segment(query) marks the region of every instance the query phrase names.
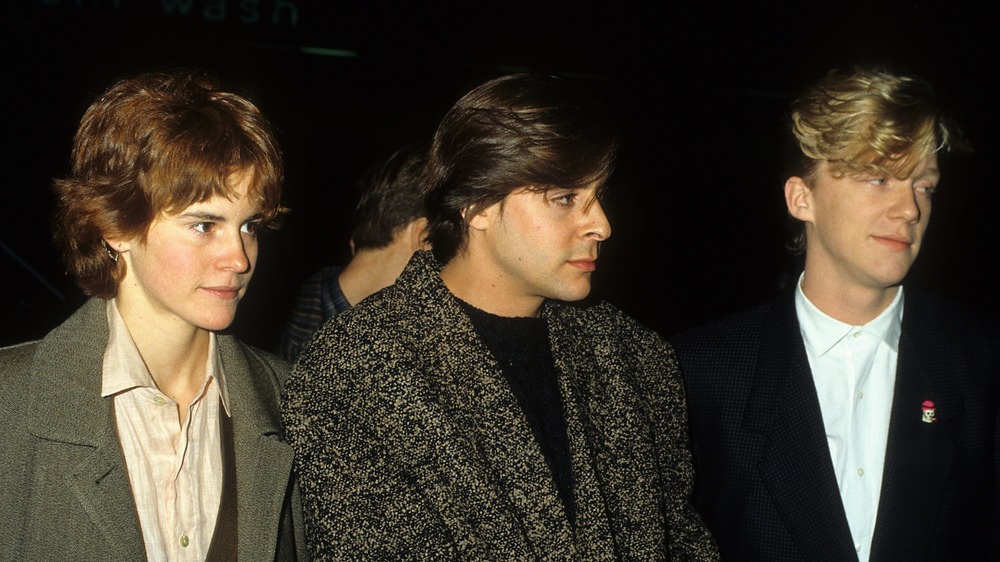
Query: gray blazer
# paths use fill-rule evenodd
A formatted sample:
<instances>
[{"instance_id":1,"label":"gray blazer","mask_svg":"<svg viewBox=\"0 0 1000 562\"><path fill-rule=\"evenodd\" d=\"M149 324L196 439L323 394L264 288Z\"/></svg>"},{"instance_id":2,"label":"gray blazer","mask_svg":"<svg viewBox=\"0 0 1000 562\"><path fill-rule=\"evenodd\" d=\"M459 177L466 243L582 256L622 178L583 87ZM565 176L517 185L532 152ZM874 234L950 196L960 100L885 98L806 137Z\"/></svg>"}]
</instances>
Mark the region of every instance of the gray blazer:
<instances>
[{"instance_id":1,"label":"gray blazer","mask_svg":"<svg viewBox=\"0 0 1000 562\"><path fill-rule=\"evenodd\" d=\"M146 556L124 459L114 423L113 399L100 397L102 363L108 335L104 300L93 298L65 322L41 340L0 350L0 432L3 436L0 469L0 560L143 560ZM236 454L239 560L293 560L306 558L298 487L291 475L292 451L284 439L277 408L280 387L289 368L282 361L241 344L231 336L219 336L218 343L229 389Z\"/></svg>"}]
</instances>

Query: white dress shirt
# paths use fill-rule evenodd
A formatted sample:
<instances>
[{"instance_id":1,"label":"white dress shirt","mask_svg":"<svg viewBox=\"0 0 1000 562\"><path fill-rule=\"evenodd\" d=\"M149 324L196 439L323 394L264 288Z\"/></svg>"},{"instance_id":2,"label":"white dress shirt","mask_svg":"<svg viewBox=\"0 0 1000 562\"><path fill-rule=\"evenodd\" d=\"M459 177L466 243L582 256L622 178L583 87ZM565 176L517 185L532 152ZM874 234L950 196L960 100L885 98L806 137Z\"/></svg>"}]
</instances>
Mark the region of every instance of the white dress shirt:
<instances>
[{"instance_id":1,"label":"white dress shirt","mask_svg":"<svg viewBox=\"0 0 1000 562\"><path fill-rule=\"evenodd\" d=\"M899 288L893 301L879 316L862 326L854 326L836 320L819 310L804 294L800 277L795 299L796 312L819 401L830 453L841 496L859 560L863 562L869 560L879 501L896 372L903 306L903 288Z\"/></svg>"},{"instance_id":2,"label":"white dress shirt","mask_svg":"<svg viewBox=\"0 0 1000 562\"><path fill-rule=\"evenodd\" d=\"M223 475L220 415L228 415L228 396L214 332L210 338L205 380L200 393L179 422L177 404L157 388L113 300L108 300L107 313L110 334L103 365L102 396L114 396L117 432L123 451L148 561L205 561L220 508ZM225 409L220 407L220 395Z\"/></svg>"}]
</instances>

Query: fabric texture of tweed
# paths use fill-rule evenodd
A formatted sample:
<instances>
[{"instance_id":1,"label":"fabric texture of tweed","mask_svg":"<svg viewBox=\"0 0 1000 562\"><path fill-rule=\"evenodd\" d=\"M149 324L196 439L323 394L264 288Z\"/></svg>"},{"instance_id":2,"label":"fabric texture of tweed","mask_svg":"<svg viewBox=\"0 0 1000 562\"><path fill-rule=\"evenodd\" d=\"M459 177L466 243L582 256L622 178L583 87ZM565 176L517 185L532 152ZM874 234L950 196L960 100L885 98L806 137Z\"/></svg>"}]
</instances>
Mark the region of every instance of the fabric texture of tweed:
<instances>
[{"instance_id":1,"label":"fabric texture of tweed","mask_svg":"<svg viewBox=\"0 0 1000 562\"><path fill-rule=\"evenodd\" d=\"M306 529L312 555L318 559L517 560L716 560L714 542L688 501L693 477L687 438L683 392L674 355L665 341L605 303L585 309L548 301L543 308L564 403L574 479L575 527L570 525L550 471L526 419L502 373L465 314L439 277L440 267L429 252L417 252L397 283L328 322L302 353L287 386L281 412L295 452L306 512Z\"/></svg>"}]
</instances>

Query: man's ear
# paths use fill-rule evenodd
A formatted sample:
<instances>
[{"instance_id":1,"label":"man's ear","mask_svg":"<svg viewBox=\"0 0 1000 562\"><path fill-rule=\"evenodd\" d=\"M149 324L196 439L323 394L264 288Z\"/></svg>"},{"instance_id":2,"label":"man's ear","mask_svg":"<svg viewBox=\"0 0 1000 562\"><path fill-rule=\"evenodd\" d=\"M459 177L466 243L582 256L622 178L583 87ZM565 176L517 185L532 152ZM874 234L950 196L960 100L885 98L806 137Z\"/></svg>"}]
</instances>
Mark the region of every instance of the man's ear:
<instances>
[{"instance_id":1,"label":"man's ear","mask_svg":"<svg viewBox=\"0 0 1000 562\"><path fill-rule=\"evenodd\" d=\"M813 218L812 191L801 177L794 176L787 179L784 187L784 191L787 210L792 217L804 222L812 222Z\"/></svg>"},{"instance_id":2,"label":"man's ear","mask_svg":"<svg viewBox=\"0 0 1000 562\"><path fill-rule=\"evenodd\" d=\"M473 230L482 231L487 229L494 221L500 210L500 203L498 202L480 210L474 215L470 215L468 207L461 212L469 228Z\"/></svg>"},{"instance_id":3,"label":"man's ear","mask_svg":"<svg viewBox=\"0 0 1000 562\"><path fill-rule=\"evenodd\" d=\"M415 251L419 249L430 249L430 244L426 237L427 235L426 229L428 220L424 217L420 217L410 222L408 226L408 236L410 248Z\"/></svg>"}]
</instances>

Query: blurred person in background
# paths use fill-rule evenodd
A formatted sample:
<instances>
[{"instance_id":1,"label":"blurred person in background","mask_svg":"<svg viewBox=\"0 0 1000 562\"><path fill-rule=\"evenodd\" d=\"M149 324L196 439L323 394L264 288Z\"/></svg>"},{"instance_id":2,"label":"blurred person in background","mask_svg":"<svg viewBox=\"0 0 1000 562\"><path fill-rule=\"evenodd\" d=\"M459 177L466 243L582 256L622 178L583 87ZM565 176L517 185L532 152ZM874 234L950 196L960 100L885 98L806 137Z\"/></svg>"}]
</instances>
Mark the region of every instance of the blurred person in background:
<instances>
[{"instance_id":1,"label":"blurred person in background","mask_svg":"<svg viewBox=\"0 0 1000 562\"><path fill-rule=\"evenodd\" d=\"M360 199L356 209L350 243L352 256L346 266L327 266L304 281L281 337L279 351L287 360L294 361L315 333L327 320L394 282L416 250L426 248L424 232L426 217L420 181L426 146L410 145L394 153L369 177L362 182Z\"/></svg>"}]
</instances>

